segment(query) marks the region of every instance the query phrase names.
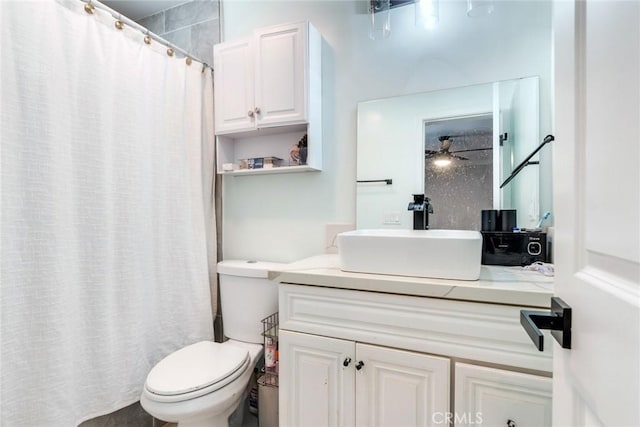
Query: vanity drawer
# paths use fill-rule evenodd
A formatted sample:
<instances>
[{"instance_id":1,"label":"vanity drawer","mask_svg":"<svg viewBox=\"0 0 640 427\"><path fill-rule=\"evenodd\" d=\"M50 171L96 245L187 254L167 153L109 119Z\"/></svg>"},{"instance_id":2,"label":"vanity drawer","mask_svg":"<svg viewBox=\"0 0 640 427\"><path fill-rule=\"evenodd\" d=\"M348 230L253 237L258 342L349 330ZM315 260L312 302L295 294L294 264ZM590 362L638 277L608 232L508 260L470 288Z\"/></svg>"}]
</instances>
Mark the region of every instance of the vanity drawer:
<instances>
[{"instance_id":1,"label":"vanity drawer","mask_svg":"<svg viewBox=\"0 0 640 427\"><path fill-rule=\"evenodd\" d=\"M552 427L552 382L551 378L462 363L455 363L455 411L456 417L454 427L465 427L474 425L528 427Z\"/></svg>"},{"instance_id":2,"label":"vanity drawer","mask_svg":"<svg viewBox=\"0 0 640 427\"><path fill-rule=\"evenodd\" d=\"M416 351L546 372L552 372L552 344L549 337L545 335L545 352L538 352L519 322L520 310L527 307L461 301L299 285L282 283L279 290L280 329L294 331Z\"/></svg>"}]
</instances>

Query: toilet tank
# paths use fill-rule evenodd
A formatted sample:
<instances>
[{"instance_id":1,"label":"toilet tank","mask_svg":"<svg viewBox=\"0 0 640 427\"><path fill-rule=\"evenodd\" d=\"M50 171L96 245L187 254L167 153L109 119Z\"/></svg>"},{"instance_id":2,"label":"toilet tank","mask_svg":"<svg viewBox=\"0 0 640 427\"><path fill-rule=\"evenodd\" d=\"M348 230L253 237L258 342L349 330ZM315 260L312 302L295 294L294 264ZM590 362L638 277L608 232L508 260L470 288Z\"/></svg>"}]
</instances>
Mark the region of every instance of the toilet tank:
<instances>
[{"instance_id":1,"label":"toilet tank","mask_svg":"<svg viewBox=\"0 0 640 427\"><path fill-rule=\"evenodd\" d=\"M219 262L217 270L220 278L220 295L224 334L227 338L252 343L263 343L261 320L278 311L278 290L277 283L267 279L267 271L272 270L281 270L286 264L236 260L227 260Z\"/></svg>"}]
</instances>

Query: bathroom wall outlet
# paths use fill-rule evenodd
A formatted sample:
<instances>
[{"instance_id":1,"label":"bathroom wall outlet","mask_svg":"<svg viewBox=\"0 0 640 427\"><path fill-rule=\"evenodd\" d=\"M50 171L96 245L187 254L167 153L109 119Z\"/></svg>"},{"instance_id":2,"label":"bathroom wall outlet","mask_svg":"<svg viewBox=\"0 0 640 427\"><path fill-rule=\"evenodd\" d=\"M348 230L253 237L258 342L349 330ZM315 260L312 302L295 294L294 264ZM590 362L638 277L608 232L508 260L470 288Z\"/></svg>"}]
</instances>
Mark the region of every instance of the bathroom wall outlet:
<instances>
[{"instance_id":1,"label":"bathroom wall outlet","mask_svg":"<svg viewBox=\"0 0 640 427\"><path fill-rule=\"evenodd\" d=\"M391 212L385 212L383 216L383 225L401 225L400 212L396 211L393 211Z\"/></svg>"},{"instance_id":2,"label":"bathroom wall outlet","mask_svg":"<svg viewBox=\"0 0 640 427\"><path fill-rule=\"evenodd\" d=\"M355 229L355 224L347 223L334 223L332 224L327 224L325 228L326 232L326 238L325 253L330 254L334 254L338 253L338 250L336 238L337 234Z\"/></svg>"}]
</instances>

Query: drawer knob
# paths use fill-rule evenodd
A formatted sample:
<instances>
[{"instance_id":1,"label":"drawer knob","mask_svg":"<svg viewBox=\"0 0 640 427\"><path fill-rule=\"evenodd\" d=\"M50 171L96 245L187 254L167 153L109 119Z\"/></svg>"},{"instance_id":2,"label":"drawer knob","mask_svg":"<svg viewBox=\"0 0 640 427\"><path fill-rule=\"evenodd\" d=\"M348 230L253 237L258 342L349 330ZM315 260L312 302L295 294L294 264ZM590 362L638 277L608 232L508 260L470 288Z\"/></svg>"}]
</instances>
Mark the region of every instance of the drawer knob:
<instances>
[{"instance_id":1,"label":"drawer knob","mask_svg":"<svg viewBox=\"0 0 640 427\"><path fill-rule=\"evenodd\" d=\"M254 112L251 110L249 110L247 114L248 114L249 117L253 117L254 116Z\"/></svg>"},{"instance_id":2,"label":"drawer knob","mask_svg":"<svg viewBox=\"0 0 640 427\"><path fill-rule=\"evenodd\" d=\"M254 111L256 115L257 114L260 114L261 111L259 107L255 107Z\"/></svg>"},{"instance_id":3,"label":"drawer knob","mask_svg":"<svg viewBox=\"0 0 640 427\"><path fill-rule=\"evenodd\" d=\"M352 359L348 357L343 361L343 365L344 367L348 367L352 360Z\"/></svg>"},{"instance_id":4,"label":"drawer knob","mask_svg":"<svg viewBox=\"0 0 640 427\"><path fill-rule=\"evenodd\" d=\"M358 361L358 362L355 367L358 371L362 369L364 366L364 362L362 361Z\"/></svg>"},{"instance_id":5,"label":"drawer knob","mask_svg":"<svg viewBox=\"0 0 640 427\"><path fill-rule=\"evenodd\" d=\"M517 425L514 420L509 419L508 421L507 419L507 427L516 427Z\"/></svg>"}]
</instances>

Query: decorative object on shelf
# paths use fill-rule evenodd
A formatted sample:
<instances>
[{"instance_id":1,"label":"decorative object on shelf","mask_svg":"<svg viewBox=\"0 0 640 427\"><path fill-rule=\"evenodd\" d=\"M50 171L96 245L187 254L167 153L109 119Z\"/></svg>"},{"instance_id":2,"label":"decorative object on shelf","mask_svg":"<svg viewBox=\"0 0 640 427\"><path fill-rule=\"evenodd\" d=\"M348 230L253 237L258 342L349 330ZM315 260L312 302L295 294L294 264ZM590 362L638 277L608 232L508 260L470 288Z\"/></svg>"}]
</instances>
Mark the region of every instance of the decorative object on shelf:
<instances>
[{"instance_id":1,"label":"decorative object on shelf","mask_svg":"<svg viewBox=\"0 0 640 427\"><path fill-rule=\"evenodd\" d=\"M298 143L298 145L300 148L300 164L305 165L307 162L307 152L308 154L307 147L307 135L305 132L305 134Z\"/></svg>"},{"instance_id":2,"label":"decorative object on shelf","mask_svg":"<svg viewBox=\"0 0 640 427\"><path fill-rule=\"evenodd\" d=\"M300 150L297 144L295 144L291 147L290 152L290 159L292 164L299 164L300 156Z\"/></svg>"},{"instance_id":3,"label":"decorative object on shelf","mask_svg":"<svg viewBox=\"0 0 640 427\"><path fill-rule=\"evenodd\" d=\"M307 165L307 156L308 152L307 141L307 133L299 140L297 144L293 145L290 150L290 156L293 163L300 165Z\"/></svg>"}]
</instances>

